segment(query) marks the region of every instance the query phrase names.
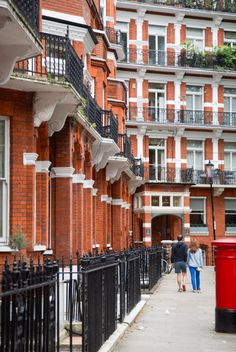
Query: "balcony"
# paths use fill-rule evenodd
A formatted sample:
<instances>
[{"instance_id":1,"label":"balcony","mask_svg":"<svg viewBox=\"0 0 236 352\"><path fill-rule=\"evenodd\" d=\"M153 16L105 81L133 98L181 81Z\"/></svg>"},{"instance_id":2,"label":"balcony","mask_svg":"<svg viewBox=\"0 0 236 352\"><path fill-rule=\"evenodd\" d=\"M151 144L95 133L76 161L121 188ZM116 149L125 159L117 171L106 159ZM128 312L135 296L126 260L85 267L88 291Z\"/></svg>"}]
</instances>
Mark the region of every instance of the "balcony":
<instances>
[{"instance_id":1,"label":"balcony","mask_svg":"<svg viewBox=\"0 0 236 352\"><path fill-rule=\"evenodd\" d=\"M177 183L182 184L194 184L193 174L193 170L191 169L182 169L170 167L166 167L153 165L149 164L147 181L153 183L168 183L173 184Z\"/></svg>"},{"instance_id":2,"label":"balcony","mask_svg":"<svg viewBox=\"0 0 236 352\"><path fill-rule=\"evenodd\" d=\"M235 186L236 184L236 171L231 171L218 169L214 169L213 172L212 182L213 186L222 185L228 185ZM192 175L194 183L198 185L209 185L210 181L207 176L204 170L192 170L193 174Z\"/></svg>"},{"instance_id":3,"label":"balcony","mask_svg":"<svg viewBox=\"0 0 236 352\"><path fill-rule=\"evenodd\" d=\"M118 121L111 110L101 110L102 118L103 133L103 137L113 139L117 144L118 140Z\"/></svg>"},{"instance_id":4,"label":"balcony","mask_svg":"<svg viewBox=\"0 0 236 352\"><path fill-rule=\"evenodd\" d=\"M194 1L190 0L134 0L134 2L136 2L155 5L163 5L175 7L180 8L185 8L193 10L199 10L216 11L223 12L236 13L236 4L234 0L198 0Z\"/></svg>"},{"instance_id":5,"label":"balcony","mask_svg":"<svg viewBox=\"0 0 236 352\"><path fill-rule=\"evenodd\" d=\"M0 3L0 63L1 70L0 71L0 84L5 84L9 79L14 67L16 61L37 55L41 53L42 47L38 36L39 32L39 22L40 4L39 0L2 0Z\"/></svg>"},{"instance_id":6,"label":"balcony","mask_svg":"<svg viewBox=\"0 0 236 352\"><path fill-rule=\"evenodd\" d=\"M115 29L110 27L106 27L105 30L107 36L110 42L110 43L114 44L121 45L121 31L119 30L115 30Z\"/></svg>"},{"instance_id":7,"label":"balcony","mask_svg":"<svg viewBox=\"0 0 236 352\"><path fill-rule=\"evenodd\" d=\"M150 107L136 108L138 107L129 107L127 117L127 121L132 121L140 122L144 121L149 123L166 124L180 124L184 125L207 126L215 126L236 127L236 112L214 112L210 111L190 110L163 109L162 108Z\"/></svg>"},{"instance_id":8,"label":"balcony","mask_svg":"<svg viewBox=\"0 0 236 352\"><path fill-rule=\"evenodd\" d=\"M215 49L217 50L213 52L203 52L183 49L179 52L169 51L157 51L146 49L128 48L130 49L124 50L126 54L124 60L119 62L132 64L137 65L146 65L158 67L179 68L183 68L191 70L199 69L207 71L211 70L218 71L226 71L235 72L236 70L235 48L225 47Z\"/></svg>"}]
</instances>

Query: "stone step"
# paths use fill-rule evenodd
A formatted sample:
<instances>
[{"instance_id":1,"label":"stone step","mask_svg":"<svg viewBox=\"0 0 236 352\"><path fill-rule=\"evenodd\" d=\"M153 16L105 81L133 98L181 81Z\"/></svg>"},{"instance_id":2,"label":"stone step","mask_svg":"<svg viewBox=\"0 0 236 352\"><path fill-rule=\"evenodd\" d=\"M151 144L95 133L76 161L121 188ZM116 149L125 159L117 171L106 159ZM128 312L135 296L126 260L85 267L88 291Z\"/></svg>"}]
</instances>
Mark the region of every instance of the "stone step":
<instances>
[{"instance_id":1,"label":"stone step","mask_svg":"<svg viewBox=\"0 0 236 352\"><path fill-rule=\"evenodd\" d=\"M72 351L75 352L82 352L82 337L80 336L73 336L72 339ZM70 337L68 336L61 342L60 347L60 352L70 352Z\"/></svg>"}]
</instances>

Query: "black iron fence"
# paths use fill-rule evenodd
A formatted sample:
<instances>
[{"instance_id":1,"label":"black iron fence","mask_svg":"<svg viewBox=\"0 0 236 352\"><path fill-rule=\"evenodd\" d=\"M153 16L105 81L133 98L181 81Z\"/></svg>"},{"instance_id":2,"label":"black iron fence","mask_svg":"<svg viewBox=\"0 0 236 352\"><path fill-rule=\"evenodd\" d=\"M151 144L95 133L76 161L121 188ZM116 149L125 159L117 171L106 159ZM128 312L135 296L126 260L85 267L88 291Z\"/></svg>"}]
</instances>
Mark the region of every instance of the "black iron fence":
<instances>
[{"instance_id":1,"label":"black iron fence","mask_svg":"<svg viewBox=\"0 0 236 352\"><path fill-rule=\"evenodd\" d=\"M125 57L122 61L129 63L144 65L160 66L169 67L178 67L197 68L215 70L225 70L236 71L236 60L234 59L230 60L227 54L222 51L213 52L203 51L204 52L183 49L179 52L171 51L160 51L150 49L132 48L124 48L125 53Z\"/></svg>"},{"instance_id":2,"label":"black iron fence","mask_svg":"<svg viewBox=\"0 0 236 352\"><path fill-rule=\"evenodd\" d=\"M122 322L140 300L141 296L141 288L151 289L160 279L161 261L161 248L156 248L132 250L121 253L103 254L92 257L88 256L83 258L77 257L66 262L63 257L61 261L46 259L44 263L34 264L32 260L28 263L14 260L11 265L6 261L2 275L1 308L1 352L17 351L26 352L37 352L46 351L50 352L71 351L77 348L85 352L96 352L115 330L118 321ZM67 331L67 338L62 340L62 331Z\"/></svg>"},{"instance_id":3,"label":"black iron fence","mask_svg":"<svg viewBox=\"0 0 236 352\"><path fill-rule=\"evenodd\" d=\"M35 33L37 36L39 32L39 19L40 7L39 0L8 0L8 2L13 3L16 8L26 21L31 28Z\"/></svg>"},{"instance_id":4,"label":"black iron fence","mask_svg":"<svg viewBox=\"0 0 236 352\"><path fill-rule=\"evenodd\" d=\"M135 0L138 2L150 4L164 5L168 6L172 6L180 8L188 8L194 10L194 9L199 10L204 9L202 10L215 11L230 12L235 13L236 11L236 5L234 0L194 0L196 1L190 0Z\"/></svg>"},{"instance_id":5,"label":"black iron fence","mask_svg":"<svg viewBox=\"0 0 236 352\"><path fill-rule=\"evenodd\" d=\"M128 110L127 119L129 121L143 121L161 123L177 123L181 124L202 125L213 125L232 126L236 126L236 112L219 112L213 111L191 110L182 110L163 108L154 107L150 106L146 107L134 107L130 106Z\"/></svg>"}]
</instances>

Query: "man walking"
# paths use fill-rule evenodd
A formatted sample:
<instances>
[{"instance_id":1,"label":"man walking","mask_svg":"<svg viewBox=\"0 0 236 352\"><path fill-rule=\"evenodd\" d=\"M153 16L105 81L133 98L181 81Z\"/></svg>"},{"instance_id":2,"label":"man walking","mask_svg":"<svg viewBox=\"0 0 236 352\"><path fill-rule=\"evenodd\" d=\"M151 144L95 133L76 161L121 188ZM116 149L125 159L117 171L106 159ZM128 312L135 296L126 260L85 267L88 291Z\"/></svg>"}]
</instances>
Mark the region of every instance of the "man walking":
<instances>
[{"instance_id":1,"label":"man walking","mask_svg":"<svg viewBox=\"0 0 236 352\"><path fill-rule=\"evenodd\" d=\"M172 249L171 262L174 263L175 271L177 275L177 281L179 289L178 290L179 292L186 291L186 286L185 282L186 282L187 261L188 246L184 243L183 237L181 234L177 236L178 242L173 245Z\"/></svg>"}]
</instances>

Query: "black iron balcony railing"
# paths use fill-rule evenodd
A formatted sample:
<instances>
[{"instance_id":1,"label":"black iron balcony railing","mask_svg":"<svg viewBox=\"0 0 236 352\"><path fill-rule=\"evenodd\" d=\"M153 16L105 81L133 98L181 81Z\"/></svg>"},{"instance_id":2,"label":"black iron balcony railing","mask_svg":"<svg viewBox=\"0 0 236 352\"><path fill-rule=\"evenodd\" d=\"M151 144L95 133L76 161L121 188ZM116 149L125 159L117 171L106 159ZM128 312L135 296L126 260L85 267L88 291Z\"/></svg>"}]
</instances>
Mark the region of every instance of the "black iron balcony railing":
<instances>
[{"instance_id":1,"label":"black iron balcony railing","mask_svg":"<svg viewBox=\"0 0 236 352\"><path fill-rule=\"evenodd\" d=\"M122 155L128 158L130 158L132 156L131 149L131 145L130 138L126 135L128 134L118 134L118 145L120 149L120 155Z\"/></svg>"},{"instance_id":2,"label":"black iron balcony railing","mask_svg":"<svg viewBox=\"0 0 236 352\"><path fill-rule=\"evenodd\" d=\"M154 165L149 164L149 174L148 179L150 182L167 183L175 183L192 184L194 183L193 178L193 170L191 169L183 169L171 167L166 167Z\"/></svg>"},{"instance_id":3,"label":"black iron balcony railing","mask_svg":"<svg viewBox=\"0 0 236 352\"><path fill-rule=\"evenodd\" d=\"M193 180L195 184L203 184L208 185L211 181L213 185L236 185L236 171L231 171L218 169L214 169L213 172L213 176L210 180L209 178L204 170L193 170Z\"/></svg>"},{"instance_id":4,"label":"black iron balcony railing","mask_svg":"<svg viewBox=\"0 0 236 352\"><path fill-rule=\"evenodd\" d=\"M144 178L144 166L143 162L141 158L136 158L134 159L133 168L133 173L137 176Z\"/></svg>"},{"instance_id":5,"label":"black iron balcony railing","mask_svg":"<svg viewBox=\"0 0 236 352\"><path fill-rule=\"evenodd\" d=\"M236 126L236 112L218 112L195 110L184 110L168 109L153 107L145 107L141 108L133 107L129 107L127 117L127 121L143 121L161 123L169 123L185 124L196 125L216 125L233 127Z\"/></svg>"},{"instance_id":6,"label":"black iron balcony railing","mask_svg":"<svg viewBox=\"0 0 236 352\"><path fill-rule=\"evenodd\" d=\"M119 30L115 30L115 29L110 27L106 27L105 30L108 38L110 42L110 43L115 44L121 45L121 31Z\"/></svg>"},{"instance_id":7,"label":"black iron balcony railing","mask_svg":"<svg viewBox=\"0 0 236 352\"><path fill-rule=\"evenodd\" d=\"M30 59L18 62L15 67L14 72L19 73L26 74L32 77L32 76L44 78L50 80L63 81L69 81L74 87L76 91L80 94L82 93L83 81L83 64L81 60L77 55L68 37L63 37L44 33L40 33L40 37L44 48L43 54L37 56Z\"/></svg>"},{"instance_id":8,"label":"black iron balcony railing","mask_svg":"<svg viewBox=\"0 0 236 352\"><path fill-rule=\"evenodd\" d=\"M118 140L118 121L111 110L101 110L102 116L103 131L103 135L105 138L109 138L113 139L117 144Z\"/></svg>"},{"instance_id":9,"label":"black iron balcony railing","mask_svg":"<svg viewBox=\"0 0 236 352\"><path fill-rule=\"evenodd\" d=\"M39 19L40 7L39 0L7 0L8 2L13 4L17 9L19 13L23 16L27 23L35 33L37 36L39 32Z\"/></svg>"},{"instance_id":10,"label":"black iron balcony railing","mask_svg":"<svg viewBox=\"0 0 236 352\"><path fill-rule=\"evenodd\" d=\"M135 0L138 2L150 4L164 5L177 7L180 8L188 8L194 10L194 9L199 10L217 11L226 12L230 12L235 13L236 11L236 5L235 0L194 0L196 1L190 0Z\"/></svg>"},{"instance_id":11,"label":"black iron balcony railing","mask_svg":"<svg viewBox=\"0 0 236 352\"><path fill-rule=\"evenodd\" d=\"M213 70L218 70L216 71L225 70L236 71L236 59L228 60L227 53L220 51L215 53L213 52L197 52L193 50L189 50L183 49L179 52L169 51L158 51L146 49L129 48L127 49L124 48L125 53L125 57L122 61L132 64L145 65L157 66L161 67L176 67L197 68Z\"/></svg>"}]
</instances>

